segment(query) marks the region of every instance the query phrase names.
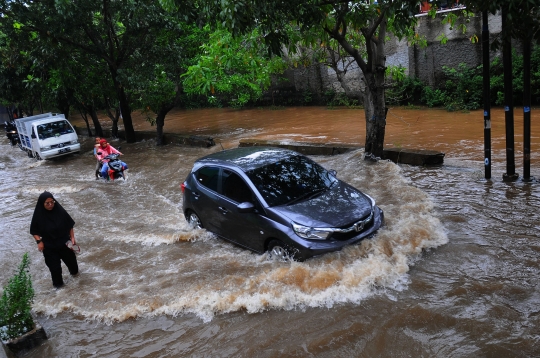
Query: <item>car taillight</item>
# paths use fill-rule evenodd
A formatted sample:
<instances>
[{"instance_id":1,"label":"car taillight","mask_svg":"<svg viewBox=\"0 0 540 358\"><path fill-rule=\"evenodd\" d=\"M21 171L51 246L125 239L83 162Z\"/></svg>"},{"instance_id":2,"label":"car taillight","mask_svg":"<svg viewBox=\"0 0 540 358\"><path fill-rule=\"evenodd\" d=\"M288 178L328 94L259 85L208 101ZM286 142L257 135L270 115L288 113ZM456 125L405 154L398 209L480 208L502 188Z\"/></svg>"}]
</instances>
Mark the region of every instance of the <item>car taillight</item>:
<instances>
[{"instance_id":1,"label":"car taillight","mask_svg":"<svg viewBox=\"0 0 540 358\"><path fill-rule=\"evenodd\" d=\"M183 182L180 187L181 187L182 194L183 193L185 192L185 188L186 188L185 182Z\"/></svg>"}]
</instances>

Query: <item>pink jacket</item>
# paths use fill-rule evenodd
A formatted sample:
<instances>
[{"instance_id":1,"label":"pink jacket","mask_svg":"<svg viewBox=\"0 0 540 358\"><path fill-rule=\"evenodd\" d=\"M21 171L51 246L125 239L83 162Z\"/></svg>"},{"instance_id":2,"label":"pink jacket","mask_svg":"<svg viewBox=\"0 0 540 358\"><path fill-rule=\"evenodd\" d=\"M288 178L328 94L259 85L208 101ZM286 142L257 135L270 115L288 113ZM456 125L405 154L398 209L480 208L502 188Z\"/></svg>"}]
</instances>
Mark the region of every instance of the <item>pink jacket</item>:
<instances>
[{"instance_id":1,"label":"pink jacket","mask_svg":"<svg viewBox=\"0 0 540 358\"><path fill-rule=\"evenodd\" d=\"M98 160L100 160L110 154L123 154L110 145L106 145L108 146L105 148L100 147L97 151L97 156Z\"/></svg>"}]
</instances>

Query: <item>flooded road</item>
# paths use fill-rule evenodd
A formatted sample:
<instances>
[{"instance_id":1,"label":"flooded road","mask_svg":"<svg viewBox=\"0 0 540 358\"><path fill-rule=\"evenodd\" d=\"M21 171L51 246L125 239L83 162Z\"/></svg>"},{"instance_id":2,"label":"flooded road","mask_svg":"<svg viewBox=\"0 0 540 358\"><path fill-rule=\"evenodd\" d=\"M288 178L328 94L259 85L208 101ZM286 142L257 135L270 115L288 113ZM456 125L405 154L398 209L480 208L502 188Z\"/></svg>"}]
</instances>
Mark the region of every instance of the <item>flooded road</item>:
<instances>
[{"instance_id":1,"label":"flooded road","mask_svg":"<svg viewBox=\"0 0 540 358\"><path fill-rule=\"evenodd\" d=\"M483 180L483 120L480 112L455 113L433 110L390 109L388 116L387 146L430 149L446 152L444 167L422 168L384 162L364 163L361 150L333 157L312 157L327 168L337 170L339 178L372 195L385 213L388 224L374 238L338 252L301 263L276 261L229 244L202 230L190 230L182 216L180 185L195 159L210 152L235 147L242 138L363 144L364 122L359 110L326 110L322 108L293 108L281 110L198 110L173 112L166 122L164 131L213 136L219 144L209 149L166 146L157 149L150 141L131 144L111 140L113 146L120 145L130 169L128 181L109 183L93 180L92 140L82 136L83 154L52 161L37 162L9 145L7 139L0 140L0 223L0 284L6 284L26 251L32 259L31 272L36 293L34 308L50 339L26 357L133 357L228 356L365 357L532 357L540 355L540 190L537 183L502 183L505 168L504 111L493 112L493 181ZM50 190L76 221L75 233L82 251L79 257L80 277L72 279L63 268L67 287L55 292L42 257L28 232L30 220L39 193ZM539 179L538 117L533 110L532 175ZM521 138L516 139L516 171L521 174ZM152 128L144 122L135 122L137 130ZM522 133L519 115L516 111L516 133Z\"/></svg>"}]
</instances>

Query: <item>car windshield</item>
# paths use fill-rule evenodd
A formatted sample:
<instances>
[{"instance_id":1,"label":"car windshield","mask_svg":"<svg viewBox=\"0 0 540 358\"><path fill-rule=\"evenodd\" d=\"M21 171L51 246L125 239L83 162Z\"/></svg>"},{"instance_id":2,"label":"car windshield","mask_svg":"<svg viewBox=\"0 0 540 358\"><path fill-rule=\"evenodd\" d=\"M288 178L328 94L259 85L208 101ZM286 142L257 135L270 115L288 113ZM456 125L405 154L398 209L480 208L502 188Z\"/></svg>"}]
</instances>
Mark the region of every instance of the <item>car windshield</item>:
<instances>
[{"instance_id":1,"label":"car windshield","mask_svg":"<svg viewBox=\"0 0 540 358\"><path fill-rule=\"evenodd\" d=\"M337 179L321 166L306 157L298 155L289 157L278 162L254 169L246 173L265 200L269 206L275 206L288 204L292 204L299 201L309 199L329 189Z\"/></svg>"},{"instance_id":2,"label":"car windshield","mask_svg":"<svg viewBox=\"0 0 540 358\"><path fill-rule=\"evenodd\" d=\"M73 129L69 123L65 120L61 120L59 121L42 124L37 126L37 130L39 139L45 139L53 137L57 137L64 134L73 133Z\"/></svg>"}]
</instances>

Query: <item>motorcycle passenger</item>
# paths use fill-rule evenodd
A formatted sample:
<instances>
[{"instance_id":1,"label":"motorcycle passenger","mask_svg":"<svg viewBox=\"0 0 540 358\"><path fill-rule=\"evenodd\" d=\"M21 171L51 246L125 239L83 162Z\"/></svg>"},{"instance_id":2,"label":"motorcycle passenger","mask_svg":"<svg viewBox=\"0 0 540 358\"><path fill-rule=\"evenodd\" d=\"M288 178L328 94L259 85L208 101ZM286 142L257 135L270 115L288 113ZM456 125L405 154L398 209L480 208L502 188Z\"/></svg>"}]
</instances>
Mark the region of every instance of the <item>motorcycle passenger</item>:
<instances>
[{"instance_id":1,"label":"motorcycle passenger","mask_svg":"<svg viewBox=\"0 0 540 358\"><path fill-rule=\"evenodd\" d=\"M100 139L100 146L96 153L98 159L103 165L101 169L101 175L103 178L107 178L107 173L109 169L108 163L108 159L103 159L108 155L113 154L117 154L122 155L122 153L120 152L110 145L109 145L105 139ZM124 170L128 169L127 164L122 161L122 166Z\"/></svg>"},{"instance_id":2,"label":"motorcycle passenger","mask_svg":"<svg viewBox=\"0 0 540 358\"><path fill-rule=\"evenodd\" d=\"M95 139L95 143L93 153L97 161L95 170L96 180L99 179L99 175L101 167L101 165L97 152L99 151L100 147L100 142L101 138L96 136Z\"/></svg>"}]
</instances>

